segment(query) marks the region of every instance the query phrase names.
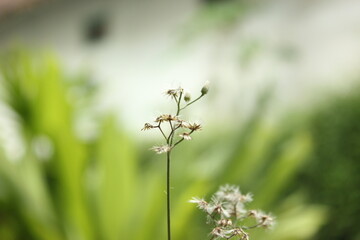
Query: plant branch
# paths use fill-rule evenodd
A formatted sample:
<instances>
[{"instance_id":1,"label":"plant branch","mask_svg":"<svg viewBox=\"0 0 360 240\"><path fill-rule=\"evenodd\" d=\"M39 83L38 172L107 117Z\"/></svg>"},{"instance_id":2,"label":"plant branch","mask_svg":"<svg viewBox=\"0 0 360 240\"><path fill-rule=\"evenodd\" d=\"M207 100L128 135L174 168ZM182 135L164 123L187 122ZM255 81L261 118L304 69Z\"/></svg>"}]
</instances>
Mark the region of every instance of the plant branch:
<instances>
[{"instance_id":1,"label":"plant branch","mask_svg":"<svg viewBox=\"0 0 360 240\"><path fill-rule=\"evenodd\" d=\"M181 90L178 101L177 102L177 111L176 116L178 116L181 110L181 109L180 105L183 92Z\"/></svg>"},{"instance_id":2,"label":"plant branch","mask_svg":"<svg viewBox=\"0 0 360 240\"><path fill-rule=\"evenodd\" d=\"M164 133L160 125L160 124L157 126L162 134L166 141L167 143L168 141L168 139Z\"/></svg>"},{"instance_id":3,"label":"plant branch","mask_svg":"<svg viewBox=\"0 0 360 240\"><path fill-rule=\"evenodd\" d=\"M170 146L175 147L175 145L173 145L173 141L175 134L176 130L180 128L180 126L175 126L177 127L173 128L172 132L170 133L169 138L171 135L170 144L169 142Z\"/></svg>"},{"instance_id":4,"label":"plant branch","mask_svg":"<svg viewBox=\"0 0 360 240\"><path fill-rule=\"evenodd\" d=\"M174 147L180 143L185 139L183 138L182 138L172 146ZM187 134L191 135L194 131L195 130L192 130Z\"/></svg>"},{"instance_id":5,"label":"plant branch","mask_svg":"<svg viewBox=\"0 0 360 240\"><path fill-rule=\"evenodd\" d=\"M180 111L184 109L190 105L194 103L203 97L205 94L201 94L199 97L189 103L184 106L185 107L180 108Z\"/></svg>"},{"instance_id":6,"label":"plant branch","mask_svg":"<svg viewBox=\"0 0 360 240\"><path fill-rule=\"evenodd\" d=\"M246 227L248 226L242 226L241 228L246 230L251 229L258 227L262 225L262 223L257 224L252 226Z\"/></svg>"},{"instance_id":7,"label":"plant branch","mask_svg":"<svg viewBox=\"0 0 360 240\"><path fill-rule=\"evenodd\" d=\"M175 100L176 106L176 113L175 117L171 115L165 114L159 116L154 122L159 122L157 126L155 126L146 123L143 129L144 130L152 128L158 128L165 139L167 146L155 146L151 149L159 154L166 152L166 187L167 223L167 240L171 240L171 214L170 210L171 200L171 194L170 190L171 182L171 155L172 149L184 140L184 137L179 140L174 144L175 135L178 129L184 127L183 122L178 117L181 111L190 105L197 101L206 94L208 90L208 86L206 84L201 90L201 95L196 99L191 102L186 104L186 102L191 99L185 95L182 88L175 89L171 89L166 92L166 95L171 96ZM168 120L170 127L170 131L165 131L165 133L161 127L161 123ZM188 133L189 135L195 130L199 129L201 127L197 125L190 125L193 130ZM181 108L183 97L185 102L185 106Z\"/></svg>"}]
</instances>

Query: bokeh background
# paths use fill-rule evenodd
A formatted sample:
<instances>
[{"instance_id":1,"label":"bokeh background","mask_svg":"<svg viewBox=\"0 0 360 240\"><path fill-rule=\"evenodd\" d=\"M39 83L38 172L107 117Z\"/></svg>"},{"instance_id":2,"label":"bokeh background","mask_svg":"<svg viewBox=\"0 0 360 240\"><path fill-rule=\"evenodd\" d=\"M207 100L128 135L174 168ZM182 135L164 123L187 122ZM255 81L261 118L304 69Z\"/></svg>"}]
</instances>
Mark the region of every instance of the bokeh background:
<instances>
[{"instance_id":1,"label":"bokeh background","mask_svg":"<svg viewBox=\"0 0 360 240\"><path fill-rule=\"evenodd\" d=\"M273 213L277 218L277 226L271 231L253 230L250 234L251 239L283 240L330 239L360 240L360 202L360 2L356 0L157 0L150 1L130 0L78 0L74 1L28 0L0 0L0 240L142 240L165 239L165 158L147 150L163 141L157 132L141 132L144 123L152 121L158 114L174 112L173 103L163 94L166 89L182 86L196 97L205 81L211 80L209 95L185 112L184 118L201 122L204 127L191 142L182 143L174 152L172 168L173 239L208 239L209 228L205 223L205 216L187 201L193 196L208 197L222 184L238 184L243 192L254 192L255 200L249 207Z\"/></svg>"}]
</instances>

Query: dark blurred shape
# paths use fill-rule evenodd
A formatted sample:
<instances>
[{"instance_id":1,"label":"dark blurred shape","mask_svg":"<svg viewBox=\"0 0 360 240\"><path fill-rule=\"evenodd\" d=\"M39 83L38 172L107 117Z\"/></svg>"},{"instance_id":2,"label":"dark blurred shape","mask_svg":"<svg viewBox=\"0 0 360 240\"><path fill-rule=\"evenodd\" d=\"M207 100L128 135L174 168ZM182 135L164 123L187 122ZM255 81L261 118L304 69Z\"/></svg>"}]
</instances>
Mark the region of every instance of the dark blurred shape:
<instances>
[{"instance_id":1,"label":"dark blurred shape","mask_svg":"<svg viewBox=\"0 0 360 240\"><path fill-rule=\"evenodd\" d=\"M86 24L85 29L85 39L89 42L98 42L100 41L106 36L108 28L107 25L107 21L104 15L98 14L99 15L92 16L88 21Z\"/></svg>"},{"instance_id":2,"label":"dark blurred shape","mask_svg":"<svg viewBox=\"0 0 360 240\"><path fill-rule=\"evenodd\" d=\"M17 12L22 11L31 7L41 2L44 2L44 0L1 0L0 3L0 19L8 15L13 14Z\"/></svg>"},{"instance_id":3,"label":"dark blurred shape","mask_svg":"<svg viewBox=\"0 0 360 240\"><path fill-rule=\"evenodd\" d=\"M359 239L360 235L360 229L358 228L360 220L360 158L360 88L355 88L351 91L343 96L336 96L328 101L314 113L310 123L310 127L314 141L314 152L298 183L309 192L309 197L315 202L328 205L330 208L330 213L326 223L318 235L317 239Z\"/></svg>"}]
</instances>

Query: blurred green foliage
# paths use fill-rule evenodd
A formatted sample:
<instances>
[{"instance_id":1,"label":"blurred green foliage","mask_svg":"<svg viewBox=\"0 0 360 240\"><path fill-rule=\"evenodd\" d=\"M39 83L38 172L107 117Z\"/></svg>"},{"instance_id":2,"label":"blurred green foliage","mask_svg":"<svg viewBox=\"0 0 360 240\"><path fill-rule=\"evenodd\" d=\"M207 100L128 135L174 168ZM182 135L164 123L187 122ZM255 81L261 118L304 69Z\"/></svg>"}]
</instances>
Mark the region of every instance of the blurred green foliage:
<instances>
[{"instance_id":1,"label":"blurred green foliage","mask_svg":"<svg viewBox=\"0 0 360 240\"><path fill-rule=\"evenodd\" d=\"M360 115L360 87L354 87L353 89L340 95L330 94L324 103L315 104L299 117L303 119L309 117L306 122L299 124L308 131L303 132L303 137L311 139L311 150L309 156L302 156L308 161L298 161L296 165L287 165L286 160L281 164L273 162L260 161L262 156L268 159L278 158L277 153L282 146L290 149L301 148L301 140L290 143L296 132L294 124L297 120L282 121L276 129L275 140L269 137L269 129L262 130L258 127L245 128L234 142L240 143L237 150L242 157L238 164L230 162L227 169L229 175L220 175L220 181L224 180L222 176L228 181L236 180L251 190L271 179L269 185L291 181L291 174L297 175L292 183L285 187L288 194L293 189L300 189L301 193L296 199L305 198L315 204L320 204L328 207L329 213L324 225L312 239L360 239L360 231L358 227L360 218L360 161L360 127L359 123ZM232 0L226 1L208 0L208 5L202 7L188 28L196 33L201 33L211 30L220 30L222 35L231 33L241 25L242 17L246 16L248 12L266 3L262 1ZM239 67L245 68L252 64L256 64L256 58L264 49L263 39L245 39L242 35L241 44L239 38ZM287 62L297 61L299 53L295 46L285 44L274 49L278 57ZM261 200L270 204L274 194L269 198L268 194L273 190L266 188L254 196L261 194ZM259 150L249 155L247 146L252 139L247 137L247 131L255 138L253 146ZM297 221L293 220L284 223L282 220L278 230L292 231L291 227L287 228L286 224L293 224L295 230ZM263 168L273 168L274 172L272 176L263 175ZM241 175L237 174L240 169L251 169L256 171ZM281 167L292 168L292 170L278 172ZM252 176L257 173L261 177L256 180ZM298 217L299 222L309 221ZM315 225L309 224L304 229L308 229ZM256 130L262 131L260 135L256 136ZM288 129L288 136L285 132L284 127ZM191 32L189 36L197 35ZM295 173L300 170L300 174ZM286 144L281 143L285 140Z\"/></svg>"},{"instance_id":2,"label":"blurred green foliage","mask_svg":"<svg viewBox=\"0 0 360 240\"><path fill-rule=\"evenodd\" d=\"M110 115L96 116L96 134L89 138L83 138L77 129L76 124L83 110L90 107L95 88L84 78L68 78L52 54L34 55L24 51L14 51L1 57L1 95L3 104L11 114L4 116L14 122L25 149L21 158L15 161L2 151L0 157L0 239L81 240L102 239L107 240L124 239L128 240L165 239L165 163L161 157L145 150L152 145L137 146L135 139L118 126L118 121ZM174 239L206 239L209 231L202 214L197 211L194 205L187 202L191 197L210 195L221 185L226 183L240 185L245 192L250 191L255 194L255 201L250 207L273 212L277 217L278 227L268 232L250 232L252 239L311 239L326 218L326 209L318 205L309 205L303 192L288 187L310 155L314 144L310 132L291 121L283 121L277 124L269 123L264 116L269 98L265 93L259 100L258 107L246 123L233 126L230 132L221 132L207 128L211 133L206 138L200 134L196 136L196 143L182 145L175 152L173 162L173 189L172 210ZM76 88L81 94L72 94Z\"/></svg>"},{"instance_id":3,"label":"blurred green foliage","mask_svg":"<svg viewBox=\"0 0 360 240\"><path fill-rule=\"evenodd\" d=\"M334 94L318 107L310 119L309 126L314 143L314 151L309 162L300 177L299 185L307 191L310 198L314 202L328 205L331 210L325 226L321 229L316 239L360 239L360 231L358 227L360 220L360 129L359 123L360 119L360 87L355 87L339 96Z\"/></svg>"}]
</instances>

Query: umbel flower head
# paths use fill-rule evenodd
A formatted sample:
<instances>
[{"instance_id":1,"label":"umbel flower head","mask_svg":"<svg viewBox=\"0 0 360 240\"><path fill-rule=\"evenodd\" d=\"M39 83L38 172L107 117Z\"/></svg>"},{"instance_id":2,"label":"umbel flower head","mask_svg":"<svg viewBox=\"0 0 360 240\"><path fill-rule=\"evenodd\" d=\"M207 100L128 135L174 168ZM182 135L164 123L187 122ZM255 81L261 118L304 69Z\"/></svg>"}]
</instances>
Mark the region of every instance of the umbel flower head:
<instances>
[{"instance_id":1,"label":"umbel flower head","mask_svg":"<svg viewBox=\"0 0 360 240\"><path fill-rule=\"evenodd\" d=\"M202 126L198 123L191 123L180 118L179 114L183 110L203 97L208 91L208 83L207 81L201 90L201 95L195 99L191 101L191 97L190 93L184 91L184 89L180 87L175 89L170 89L165 92L165 95L169 96L175 101L176 107L176 114L162 114L155 118L154 123L145 123L143 128L141 130L146 131L144 130L158 129L161 134L164 138L167 144L160 146L156 146L149 148L159 154L169 152L171 152L173 148L179 144L184 140L188 141L192 139L192 135L193 133L202 129ZM163 126L165 125L168 130L170 127L170 131L166 132ZM181 133L176 133L181 130Z\"/></svg>"},{"instance_id":2,"label":"umbel flower head","mask_svg":"<svg viewBox=\"0 0 360 240\"><path fill-rule=\"evenodd\" d=\"M251 193L243 194L237 186L230 185L220 186L218 191L212 196L211 201L207 202L206 199L194 197L189 202L197 204L198 208L206 213L207 217L207 223L213 225L214 227L210 233L212 237L211 239L229 239L233 237L238 237L238 239L249 240L249 236L246 230L257 228L272 228L275 222L274 217L259 210L247 210L245 205L253 200L253 197ZM244 222L253 222L253 225L244 225ZM252 219L252 221L247 221Z\"/></svg>"}]
</instances>

